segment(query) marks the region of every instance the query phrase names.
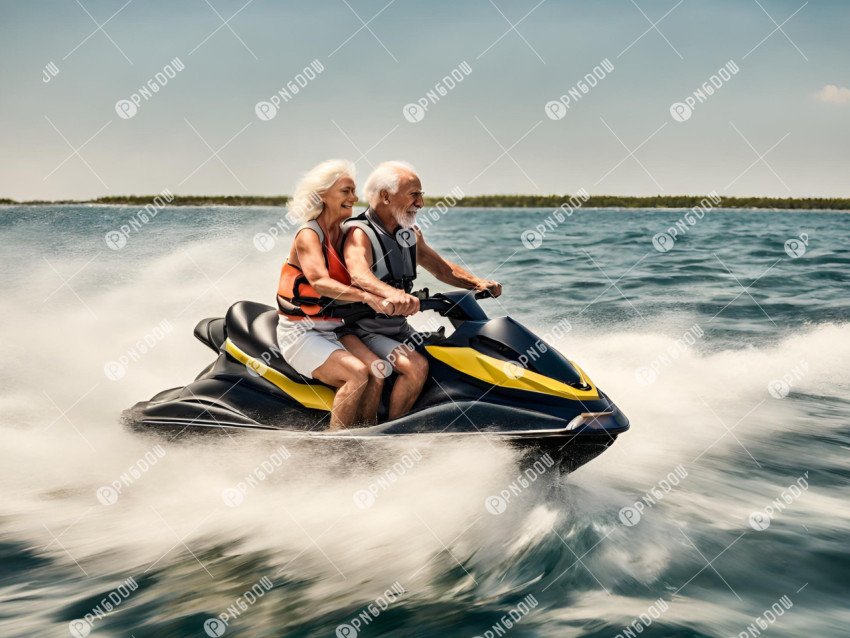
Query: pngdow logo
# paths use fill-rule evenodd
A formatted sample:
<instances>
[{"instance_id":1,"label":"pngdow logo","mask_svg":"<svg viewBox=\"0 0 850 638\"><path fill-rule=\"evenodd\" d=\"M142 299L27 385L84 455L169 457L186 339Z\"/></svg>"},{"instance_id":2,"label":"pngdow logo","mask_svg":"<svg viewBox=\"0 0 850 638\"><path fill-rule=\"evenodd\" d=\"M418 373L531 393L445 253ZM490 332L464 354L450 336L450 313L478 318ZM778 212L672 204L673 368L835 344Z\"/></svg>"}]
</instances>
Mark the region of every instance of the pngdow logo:
<instances>
[{"instance_id":1,"label":"pngdow logo","mask_svg":"<svg viewBox=\"0 0 850 638\"><path fill-rule=\"evenodd\" d=\"M795 259L801 257L806 253L809 243L809 234L803 231L798 237L793 237L787 240L784 244L784 249L786 253L790 258Z\"/></svg>"},{"instance_id":2,"label":"pngdow logo","mask_svg":"<svg viewBox=\"0 0 850 638\"><path fill-rule=\"evenodd\" d=\"M680 482L688 476L687 470L681 464L677 466L663 478L642 497L634 502L633 505L624 507L619 510L619 518L622 524L628 527L636 526L640 521L644 511L654 506L675 488L679 486Z\"/></svg>"},{"instance_id":3,"label":"pngdow logo","mask_svg":"<svg viewBox=\"0 0 850 638\"><path fill-rule=\"evenodd\" d=\"M110 614L128 598L132 592L136 591L139 586L136 580L130 576L117 587L106 595L87 613L82 617L71 621L68 626L70 634L73 638L86 638L91 632L95 622L104 618Z\"/></svg>"},{"instance_id":4,"label":"pngdow logo","mask_svg":"<svg viewBox=\"0 0 850 638\"><path fill-rule=\"evenodd\" d=\"M405 340L384 359L376 359L370 366L372 374L379 378L386 378L390 376L394 370L399 357L408 355L424 344L427 337L427 333L440 331L441 323L434 317L428 317L426 324L420 328Z\"/></svg>"},{"instance_id":5,"label":"pngdow logo","mask_svg":"<svg viewBox=\"0 0 850 638\"><path fill-rule=\"evenodd\" d=\"M109 484L101 486L96 492L97 498L103 506L109 506L116 503L124 487L128 487L138 480L154 465L167 454L165 450L161 445L155 445L149 450L116 479Z\"/></svg>"},{"instance_id":6,"label":"pngdow logo","mask_svg":"<svg viewBox=\"0 0 850 638\"><path fill-rule=\"evenodd\" d=\"M392 603L407 592L403 585L399 581L395 581L389 588L360 611L357 615L338 625L335 630L335 636L338 638L356 638L363 629L374 621L380 616L382 612L387 610Z\"/></svg>"},{"instance_id":7,"label":"pngdow logo","mask_svg":"<svg viewBox=\"0 0 850 638\"><path fill-rule=\"evenodd\" d=\"M267 459L262 462L241 480L234 485L223 489L221 493L222 500L229 507L235 508L242 504L248 491L256 487L282 465L284 461L290 458L291 454L285 445L281 446L271 453Z\"/></svg>"},{"instance_id":8,"label":"pngdow logo","mask_svg":"<svg viewBox=\"0 0 850 638\"><path fill-rule=\"evenodd\" d=\"M282 232L286 234L297 228L307 220L304 217L305 209L309 207L311 203L319 206L322 202L320 194L312 193L309 198L309 201L300 206L290 206L287 203L287 211L283 217L265 231L256 233L253 238L253 243L256 249L261 252L267 252L274 248L278 237Z\"/></svg>"},{"instance_id":9,"label":"pngdow logo","mask_svg":"<svg viewBox=\"0 0 850 638\"><path fill-rule=\"evenodd\" d=\"M173 325L165 318L124 352L115 359L106 362L103 367L105 376L112 381L118 381L124 378L130 364L137 361L173 332Z\"/></svg>"},{"instance_id":10,"label":"pngdow logo","mask_svg":"<svg viewBox=\"0 0 850 638\"><path fill-rule=\"evenodd\" d=\"M531 466L527 468L513 481L505 488L501 490L498 494L491 495L485 498L485 509L491 514L495 516L500 515L506 510L511 499L520 494L539 478L555 465L554 459L547 453L534 462Z\"/></svg>"},{"instance_id":11,"label":"pngdow logo","mask_svg":"<svg viewBox=\"0 0 850 638\"><path fill-rule=\"evenodd\" d=\"M373 506L379 494L388 489L397 482L423 458L421 453L417 448L413 448L401 456L398 462L394 463L392 467L378 476L364 489L360 489L353 494L353 500L356 506L361 509L367 509Z\"/></svg>"},{"instance_id":12,"label":"pngdow logo","mask_svg":"<svg viewBox=\"0 0 850 638\"><path fill-rule=\"evenodd\" d=\"M269 367L274 358L278 357L283 359L281 348L285 348L293 344L306 333L314 328L316 324L311 317L306 316L301 320L297 321L286 333L280 333L277 335L278 343L271 345L268 349L263 351L258 357L251 357L245 364L248 373L254 378L258 378L268 373Z\"/></svg>"},{"instance_id":13,"label":"pngdow logo","mask_svg":"<svg viewBox=\"0 0 850 638\"><path fill-rule=\"evenodd\" d=\"M767 506L761 510L752 512L749 517L749 523L751 527L757 531L762 531L768 528L775 517L802 496L803 493L809 489L808 476L809 472L806 471L792 484L787 487Z\"/></svg>"},{"instance_id":14,"label":"pngdow logo","mask_svg":"<svg viewBox=\"0 0 850 638\"><path fill-rule=\"evenodd\" d=\"M548 101L545 106L545 112L548 118L555 121L563 119L572 103L579 100L615 69L614 66L607 57L595 67L564 94L557 99Z\"/></svg>"},{"instance_id":15,"label":"pngdow logo","mask_svg":"<svg viewBox=\"0 0 850 638\"><path fill-rule=\"evenodd\" d=\"M169 203L173 201L174 196L168 189L164 189L159 195L154 197L151 203L146 205L118 227L106 233L105 238L105 242L110 249L117 251L125 247L132 232L141 230L142 227L148 223Z\"/></svg>"},{"instance_id":16,"label":"pngdow logo","mask_svg":"<svg viewBox=\"0 0 850 638\"><path fill-rule=\"evenodd\" d=\"M44 68L42 78L43 83L47 83L51 81L51 79L59 74L60 70L54 62L50 61Z\"/></svg>"},{"instance_id":17,"label":"pngdow logo","mask_svg":"<svg viewBox=\"0 0 850 638\"><path fill-rule=\"evenodd\" d=\"M640 634L665 612L669 609L669 605L664 599L660 598L648 607L646 611L640 614L618 634L613 638L633 638Z\"/></svg>"},{"instance_id":18,"label":"pngdow logo","mask_svg":"<svg viewBox=\"0 0 850 638\"><path fill-rule=\"evenodd\" d=\"M287 103L313 80L324 71L325 67L318 59L314 59L310 64L306 66L290 80L274 95L270 97L268 101L260 101L255 104L255 114L260 120L267 121L273 119L277 114L282 102Z\"/></svg>"},{"instance_id":19,"label":"pngdow logo","mask_svg":"<svg viewBox=\"0 0 850 638\"><path fill-rule=\"evenodd\" d=\"M695 226L697 222L703 219L707 213L719 206L721 202L721 198L716 191L712 191L708 196L700 200L697 206L693 207L678 220L664 231L655 234L652 239L652 243L656 251L663 253L671 250L679 237L687 234L689 228Z\"/></svg>"},{"instance_id":20,"label":"pngdow logo","mask_svg":"<svg viewBox=\"0 0 850 638\"><path fill-rule=\"evenodd\" d=\"M458 65L458 66L436 83L433 89L429 90L426 94L415 101L407 104L403 108L403 114L406 120L411 123L416 123L424 119L429 106L437 104L440 100L443 97L471 74L472 69L468 62L464 61Z\"/></svg>"},{"instance_id":21,"label":"pngdow logo","mask_svg":"<svg viewBox=\"0 0 850 638\"><path fill-rule=\"evenodd\" d=\"M778 399L784 399L790 392L792 388L805 378L809 371L809 366L808 361L801 359L794 367L783 373L781 377L771 380L768 384L768 391L773 398Z\"/></svg>"},{"instance_id":22,"label":"pngdow logo","mask_svg":"<svg viewBox=\"0 0 850 638\"><path fill-rule=\"evenodd\" d=\"M703 337L705 333L699 324L694 324L663 351L659 352L650 362L635 369L635 379L639 386L648 386L655 382L663 369L673 365L688 349L696 344L697 340Z\"/></svg>"},{"instance_id":23,"label":"pngdow logo","mask_svg":"<svg viewBox=\"0 0 850 638\"><path fill-rule=\"evenodd\" d=\"M784 595L774 603L752 622L743 630L736 634L733 638L758 638L764 634L784 613L793 607L793 603L788 595Z\"/></svg>"},{"instance_id":24,"label":"pngdow logo","mask_svg":"<svg viewBox=\"0 0 850 638\"><path fill-rule=\"evenodd\" d=\"M523 377L530 364L537 361L541 357L552 347L549 344L564 337L567 333L571 331L571 324L568 319L562 318L549 330L544 334L542 338L537 340L522 353L518 356L517 361L507 361L501 366L506 375L514 379L519 379Z\"/></svg>"},{"instance_id":25,"label":"pngdow logo","mask_svg":"<svg viewBox=\"0 0 850 638\"><path fill-rule=\"evenodd\" d=\"M219 638L225 634L229 625L229 622L238 618L268 592L272 590L274 583L268 576L264 576L249 589L242 593L226 610L215 617L207 618L203 624L204 633L211 638Z\"/></svg>"},{"instance_id":26,"label":"pngdow logo","mask_svg":"<svg viewBox=\"0 0 850 638\"><path fill-rule=\"evenodd\" d=\"M459 186L455 186L450 190L448 194L435 204L427 208L420 209L417 215L417 219L414 227L421 230L427 229L439 220L465 196L463 191Z\"/></svg>"},{"instance_id":27,"label":"pngdow logo","mask_svg":"<svg viewBox=\"0 0 850 638\"><path fill-rule=\"evenodd\" d=\"M149 101L162 88L167 85L170 80L176 77L177 73L183 70L185 66L178 56L163 67L162 71L158 72L127 99L121 99L116 102L115 107L116 113L123 119L129 119L135 116L143 101Z\"/></svg>"},{"instance_id":28,"label":"pngdow logo","mask_svg":"<svg viewBox=\"0 0 850 638\"><path fill-rule=\"evenodd\" d=\"M505 635L529 613L539 605L539 602L533 594L529 594L514 607L504 614L489 628L482 633L475 636L474 638L499 638Z\"/></svg>"},{"instance_id":29,"label":"pngdow logo","mask_svg":"<svg viewBox=\"0 0 850 638\"><path fill-rule=\"evenodd\" d=\"M533 250L541 246L547 233L554 230L567 219L590 198L589 194L584 188L580 188L575 195L570 196L567 201L563 203L544 219L542 223L537 224L534 228L528 228L521 233L520 238L525 248Z\"/></svg>"},{"instance_id":30,"label":"pngdow logo","mask_svg":"<svg viewBox=\"0 0 850 638\"><path fill-rule=\"evenodd\" d=\"M683 122L688 120L692 116L697 104L701 104L705 101L718 90L735 75L740 71L739 66L732 60L730 60L690 95L680 102L675 102L669 107L669 111L673 119L678 122Z\"/></svg>"}]
</instances>

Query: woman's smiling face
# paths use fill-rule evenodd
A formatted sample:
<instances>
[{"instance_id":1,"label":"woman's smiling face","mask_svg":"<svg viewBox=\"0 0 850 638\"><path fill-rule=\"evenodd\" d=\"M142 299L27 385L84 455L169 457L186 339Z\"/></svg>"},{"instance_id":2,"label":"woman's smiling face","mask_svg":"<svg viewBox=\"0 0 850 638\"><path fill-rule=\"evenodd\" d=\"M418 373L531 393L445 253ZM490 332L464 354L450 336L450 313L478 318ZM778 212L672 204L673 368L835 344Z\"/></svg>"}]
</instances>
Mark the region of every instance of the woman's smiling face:
<instances>
[{"instance_id":1,"label":"woman's smiling face","mask_svg":"<svg viewBox=\"0 0 850 638\"><path fill-rule=\"evenodd\" d=\"M354 180L348 176L343 176L338 179L328 190L320 195L325 207L325 211L335 216L340 215L350 216L352 212L353 206L357 201L356 186Z\"/></svg>"}]
</instances>

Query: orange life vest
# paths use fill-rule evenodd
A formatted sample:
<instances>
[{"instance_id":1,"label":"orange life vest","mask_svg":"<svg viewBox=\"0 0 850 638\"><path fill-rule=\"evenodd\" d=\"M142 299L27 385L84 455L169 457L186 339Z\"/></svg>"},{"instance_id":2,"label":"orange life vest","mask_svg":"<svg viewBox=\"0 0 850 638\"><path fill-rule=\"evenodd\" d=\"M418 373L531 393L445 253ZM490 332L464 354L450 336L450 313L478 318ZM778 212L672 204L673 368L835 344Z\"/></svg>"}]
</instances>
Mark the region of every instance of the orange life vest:
<instances>
[{"instance_id":1,"label":"orange life vest","mask_svg":"<svg viewBox=\"0 0 850 638\"><path fill-rule=\"evenodd\" d=\"M336 303L334 299L322 296L312 287L300 267L287 261L282 266L277 293L277 298L279 313L291 318L302 318L308 316L312 319L323 319L332 318L332 306ZM306 228L313 230L319 236L328 272L331 278L346 285L351 285L351 279L342 259L325 235L317 221L311 220L300 227L296 234Z\"/></svg>"}]
</instances>

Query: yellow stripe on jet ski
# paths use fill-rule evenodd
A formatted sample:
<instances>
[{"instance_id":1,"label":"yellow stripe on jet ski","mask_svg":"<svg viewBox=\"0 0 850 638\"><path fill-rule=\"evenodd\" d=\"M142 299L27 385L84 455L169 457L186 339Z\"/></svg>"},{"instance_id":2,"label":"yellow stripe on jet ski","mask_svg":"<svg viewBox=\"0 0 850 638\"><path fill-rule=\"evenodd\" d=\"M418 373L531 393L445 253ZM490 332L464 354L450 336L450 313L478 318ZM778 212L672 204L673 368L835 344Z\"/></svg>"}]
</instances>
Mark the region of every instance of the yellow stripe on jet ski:
<instances>
[{"instance_id":1,"label":"yellow stripe on jet ski","mask_svg":"<svg viewBox=\"0 0 850 638\"><path fill-rule=\"evenodd\" d=\"M292 398L308 408L320 410L330 411L334 400L335 392L326 386L300 383L290 379L280 372L268 366L262 361L252 357L241 350L228 337L224 344L225 351L238 361L277 387Z\"/></svg>"},{"instance_id":2,"label":"yellow stripe on jet ski","mask_svg":"<svg viewBox=\"0 0 850 638\"><path fill-rule=\"evenodd\" d=\"M585 384L589 386L590 390L580 390L518 365L488 356L468 347L426 346L428 353L436 359L472 377L493 385L578 400L599 399L598 390L579 368L573 364Z\"/></svg>"}]
</instances>

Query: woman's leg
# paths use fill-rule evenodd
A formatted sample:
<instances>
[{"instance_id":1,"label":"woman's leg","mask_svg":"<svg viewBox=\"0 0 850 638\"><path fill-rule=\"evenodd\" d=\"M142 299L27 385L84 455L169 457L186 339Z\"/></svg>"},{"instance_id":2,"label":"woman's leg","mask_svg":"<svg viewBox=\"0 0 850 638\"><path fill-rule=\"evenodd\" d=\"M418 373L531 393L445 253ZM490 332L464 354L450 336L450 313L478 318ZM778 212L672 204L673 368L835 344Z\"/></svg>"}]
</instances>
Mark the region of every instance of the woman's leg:
<instances>
[{"instance_id":1,"label":"woman's leg","mask_svg":"<svg viewBox=\"0 0 850 638\"><path fill-rule=\"evenodd\" d=\"M365 425L373 425L377 423L377 414L384 382L384 377L374 364L382 360L365 345L356 335L348 334L340 338L341 342L351 354L355 356L368 367L370 373L366 388L360 400L360 409L357 414L357 420Z\"/></svg>"},{"instance_id":2,"label":"woman's leg","mask_svg":"<svg viewBox=\"0 0 850 638\"><path fill-rule=\"evenodd\" d=\"M356 424L362 398L367 388L370 376L369 367L352 354L345 350L339 349L334 351L324 363L313 371L312 377L337 389L331 412L330 426L331 430L348 428Z\"/></svg>"}]
</instances>

